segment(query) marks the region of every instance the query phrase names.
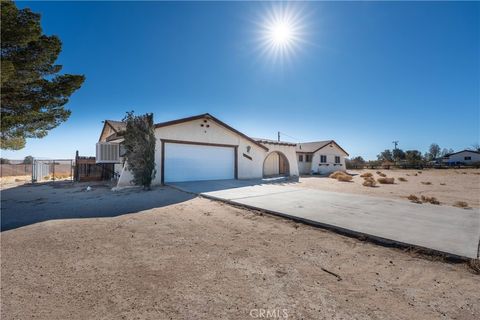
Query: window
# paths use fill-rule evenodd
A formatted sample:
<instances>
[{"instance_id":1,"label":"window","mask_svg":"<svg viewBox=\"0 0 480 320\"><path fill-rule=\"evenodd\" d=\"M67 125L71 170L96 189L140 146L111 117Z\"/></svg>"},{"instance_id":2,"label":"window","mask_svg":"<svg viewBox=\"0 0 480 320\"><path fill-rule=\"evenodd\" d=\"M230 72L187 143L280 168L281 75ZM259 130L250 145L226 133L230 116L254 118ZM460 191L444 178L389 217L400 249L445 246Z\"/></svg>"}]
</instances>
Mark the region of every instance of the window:
<instances>
[{"instance_id":1,"label":"window","mask_svg":"<svg viewBox=\"0 0 480 320\"><path fill-rule=\"evenodd\" d=\"M466 156L465 155L464 160L471 160L471 156Z\"/></svg>"},{"instance_id":2,"label":"window","mask_svg":"<svg viewBox=\"0 0 480 320\"><path fill-rule=\"evenodd\" d=\"M325 155L321 155L320 158L320 162L322 163L326 163L327 161L327 156Z\"/></svg>"},{"instance_id":3,"label":"window","mask_svg":"<svg viewBox=\"0 0 480 320\"><path fill-rule=\"evenodd\" d=\"M335 163L338 164L340 163L340 157L339 156L335 156Z\"/></svg>"},{"instance_id":4,"label":"window","mask_svg":"<svg viewBox=\"0 0 480 320\"><path fill-rule=\"evenodd\" d=\"M305 155L305 161L307 162L311 162L311 157L313 156L309 155Z\"/></svg>"},{"instance_id":5,"label":"window","mask_svg":"<svg viewBox=\"0 0 480 320\"><path fill-rule=\"evenodd\" d=\"M303 155L299 155L299 162L303 162Z\"/></svg>"}]
</instances>

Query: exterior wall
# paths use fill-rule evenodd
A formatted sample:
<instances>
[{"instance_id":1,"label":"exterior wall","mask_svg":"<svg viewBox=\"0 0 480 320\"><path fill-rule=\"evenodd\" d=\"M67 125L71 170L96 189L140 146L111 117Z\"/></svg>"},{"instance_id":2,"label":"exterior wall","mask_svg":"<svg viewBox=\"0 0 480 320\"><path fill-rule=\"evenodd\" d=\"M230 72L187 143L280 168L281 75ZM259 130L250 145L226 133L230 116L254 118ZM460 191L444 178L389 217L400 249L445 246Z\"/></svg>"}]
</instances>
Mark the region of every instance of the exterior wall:
<instances>
[{"instance_id":1,"label":"exterior wall","mask_svg":"<svg viewBox=\"0 0 480 320\"><path fill-rule=\"evenodd\" d=\"M476 162L480 162L480 155L479 153L464 151L457 154L450 155L448 158L447 162L452 163L461 162L467 164L471 164ZM465 157L471 157L471 160L465 160Z\"/></svg>"},{"instance_id":2,"label":"exterior wall","mask_svg":"<svg viewBox=\"0 0 480 320\"><path fill-rule=\"evenodd\" d=\"M319 174L323 175L328 174L335 171L346 171L345 160L346 154L341 150L334 144L332 146L328 145L314 153L312 159L312 171ZM320 163L320 155L327 155L327 163ZM340 164L335 164L335 156L340 156Z\"/></svg>"},{"instance_id":3,"label":"exterior wall","mask_svg":"<svg viewBox=\"0 0 480 320\"><path fill-rule=\"evenodd\" d=\"M278 153L274 152L268 155L265 160L263 166L263 175L265 176L269 176L273 175L278 174L279 170L279 165L280 157Z\"/></svg>"},{"instance_id":4,"label":"exterior wall","mask_svg":"<svg viewBox=\"0 0 480 320\"><path fill-rule=\"evenodd\" d=\"M288 161L289 168L289 172L290 176L299 176L298 163L296 152L296 146L292 145L284 145L265 143L264 145L269 148L268 154L269 154L276 151L284 154ZM263 172L263 160L262 162L261 168ZM267 155L266 153L265 158Z\"/></svg>"},{"instance_id":5,"label":"exterior wall","mask_svg":"<svg viewBox=\"0 0 480 320\"><path fill-rule=\"evenodd\" d=\"M156 168L157 172L153 184L161 184L161 161L162 157L161 142L162 139L205 143L234 145L238 146L237 152L238 162L238 179L261 178L263 173L263 164L267 151L257 145L220 125L215 121L207 119L198 119L164 127L156 128L155 133L157 141L156 145L155 158ZM252 158L252 161L242 155L245 154ZM209 125L208 129L205 125Z\"/></svg>"},{"instance_id":6,"label":"exterior wall","mask_svg":"<svg viewBox=\"0 0 480 320\"><path fill-rule=\"evenodd\" d=\"M106 142L106 138L116 132L109 126L111 125L105 124L105 130L103 131L99 140L99 142Z\"/></svg>"},{"instance_id":7,"label":"exterior wall","mask_svg":"<svg viewBox=\"0 0 480 320\"><path fill-rule=\"evenodd\" d=\"M297 159L299 172L299 174L310 174L312 169L312 161L306 162L305 160L306 158L304 157L308 154L313 156L313 154L309 153L298 153L298 151L296 155ZM303 161L299 161L299 155L302 155L303 157Z\"/></svg>"},{"instance_id":8,"label":"exterior wall","mask_svg":"<svg viewBox=\"0 0 480 320\"><path fill-rule=\"evenodd\" d=\"M263 144L269 149L268 151L255 144L249 140L233 132L222 126L213 120L207 119L198 119L190 121L162 127L156 128L155 133L156 140L155 155L156 175L151 185L160 185L162 182L161 171L162 155L162 140L171 140L212 144L220 144L237 146L237 157L238 179L251 179L263 177L263 164L268 154L275 151L282 152L286 157L289 164L289 171L291 176L298 176L298 164L294 145ZM120 178L117 185L118 187L129 186L132 179L131 173L124 167Z\"/></svg>"}]
</instances>

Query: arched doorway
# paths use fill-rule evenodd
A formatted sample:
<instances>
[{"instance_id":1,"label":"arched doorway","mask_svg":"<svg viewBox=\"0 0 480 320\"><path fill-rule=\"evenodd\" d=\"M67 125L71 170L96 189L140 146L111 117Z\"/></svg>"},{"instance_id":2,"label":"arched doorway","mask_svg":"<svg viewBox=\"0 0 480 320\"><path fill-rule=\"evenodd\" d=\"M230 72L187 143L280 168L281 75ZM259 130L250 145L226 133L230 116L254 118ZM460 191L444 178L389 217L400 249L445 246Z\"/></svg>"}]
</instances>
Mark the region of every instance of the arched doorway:
<instances>
[{"instance_id":1,"label":"arched doorway","mask_svg":"<svg viewBox=\"0 0 480 320\"><path fill-rule=\"evenodd\" d=\"M288 159L286 157L283 153L276 151L272 152L265 158L263 166L263 177L289 176L290 171Z\"/></svg>"}]
</instances>

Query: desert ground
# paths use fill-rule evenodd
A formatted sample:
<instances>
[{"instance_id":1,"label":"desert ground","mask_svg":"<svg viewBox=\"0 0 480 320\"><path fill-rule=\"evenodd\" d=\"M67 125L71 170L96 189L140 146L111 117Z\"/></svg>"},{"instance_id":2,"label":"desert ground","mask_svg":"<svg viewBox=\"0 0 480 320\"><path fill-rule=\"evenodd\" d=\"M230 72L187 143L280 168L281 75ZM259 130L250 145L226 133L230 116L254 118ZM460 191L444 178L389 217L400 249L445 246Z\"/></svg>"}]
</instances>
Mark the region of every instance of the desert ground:
<instances>
[{"instance_id":1,"label":"desert ground","mask_svg":"<svg viewBox=\"0 0 480 320\"><path fill-rule=\"evenodd\" d=\"M197 197L166 187L146 192L133 189L113 192L106 185L94 185L92 191L85 191L86 184L64 184L59 183L11 188L2 192L2 219L5 213L11 220L29 210L42 217L17 220L19 225L1 233L1 319L254 319L267 310L292 319L477 319L480 315L480 276L465 263L447 261L396 248L389 248L264 214Z\"/></svg>"},{"instance_id":2,"label":"desert ground","mask_svg":"<svg viewBox=\"0 0 480 320\"><path fill-rule=\"evenodd\" d=\"M346 171L354 176L352 182L343 182L334 180L327 177L311 176L305 176L301 177L298 186L302 187L318 189L330 191L360 194L397 199L404 199L408 201L407 197L412 194L420 198L422 195L436 198L440 201L441 205L454 205L458 201L463 201L467 203L469 207L480 208L480 169L434 169L414 170L392 169L389 170L381 169L374 170L366 169L364 170L348 170ZM390 177L395 177L395 184L378 184L374 187L366 187L362 185L364 179L359 176L367 172L373 173L374 178L381 178L376 172L379 171ZM408 181L401 181L397 179L402 177Z\"/></svg>"}]
</instances>

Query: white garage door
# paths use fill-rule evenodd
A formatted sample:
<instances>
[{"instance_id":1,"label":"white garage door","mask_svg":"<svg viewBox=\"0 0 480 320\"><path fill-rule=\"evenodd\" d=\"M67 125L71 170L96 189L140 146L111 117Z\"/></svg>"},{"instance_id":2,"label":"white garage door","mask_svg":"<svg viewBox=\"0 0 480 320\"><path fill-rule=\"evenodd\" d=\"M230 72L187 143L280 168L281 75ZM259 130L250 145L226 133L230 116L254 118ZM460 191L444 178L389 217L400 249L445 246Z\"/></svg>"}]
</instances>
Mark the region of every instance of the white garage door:
<instances>
[{"instance_id":1,"label":"white garage door","mask_svg":"<svg viewBox=\"0 0 480 320\"><path fill-rule=\"evenodd\" d=\"M235 149L231 147L209 146L201 145L170 143L165 143L164 168L164 182L173 182L192 181L209 180L234 179L235 175Z\"/></svg>"}]
</instances>

